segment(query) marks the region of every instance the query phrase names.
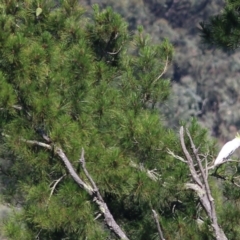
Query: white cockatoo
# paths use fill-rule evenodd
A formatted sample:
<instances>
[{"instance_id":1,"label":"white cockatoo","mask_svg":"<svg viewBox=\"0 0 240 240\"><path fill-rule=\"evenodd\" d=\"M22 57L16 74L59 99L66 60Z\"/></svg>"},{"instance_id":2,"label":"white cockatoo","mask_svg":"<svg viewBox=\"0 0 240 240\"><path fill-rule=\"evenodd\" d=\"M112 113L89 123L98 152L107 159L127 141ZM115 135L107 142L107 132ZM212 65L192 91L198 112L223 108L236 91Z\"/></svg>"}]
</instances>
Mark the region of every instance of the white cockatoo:
<instances>
[{"instance_id":1,"label":"white cockatoo","mask_svg":"<svg viewBox=\"0 0 240 240\"><path fill-rule=\"evenodd\" d=\"M228 142L223 146L218 155L214 163L214 168L219 165L220 165L228 160L231 155L233 154L236 149L240 147L240 135L237 133L236 137L232 140Z\"/></svg>"}]
</instances>

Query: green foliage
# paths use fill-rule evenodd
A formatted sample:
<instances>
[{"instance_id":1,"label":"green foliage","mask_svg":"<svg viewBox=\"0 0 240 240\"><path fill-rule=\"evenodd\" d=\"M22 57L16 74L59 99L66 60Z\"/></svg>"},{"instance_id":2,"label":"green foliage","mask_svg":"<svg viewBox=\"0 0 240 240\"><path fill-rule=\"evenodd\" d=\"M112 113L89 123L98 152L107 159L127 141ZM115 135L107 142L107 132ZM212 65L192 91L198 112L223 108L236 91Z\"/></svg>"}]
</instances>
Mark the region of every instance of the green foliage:
<instances>
[{"instance_id":1,"label":"green foliage","mask_svg":"<svg viewBox=\"0 0 240 240\"><path fill-rule=\"evenodd\" d=\"M238 0L227 0L226 5L221 13L217 15L212 17L206 22L201 22L201 36L204 42L208 44L216 46L223 49L232 50L236 49L239 45L240 27L239 13L240 1Z\"/></svg>"},{"instance_id":2,"label":"green foliage","mask_svg":"<svg viewBox=\"0 0 240 240\"><path fill-rule=\"evenodd\" d=\"M115 219L131 239L147 239L156 237L156 226L152 218L151 207L162 214L166 235L176 240L178 235L189 240L193 236L196 228L195 219L197 199L193 193L185 190L183 184L189 179L187 166L168 154L169 147L178 155L183 156L179 143L178 136L173 130L165 127L162 118L155 108L157 104L167 99L170 93L170 81L162 77L167 65L173 58L173 47L166 39L159 44L152 46L150 37L145 35L140 26L136 34L129 34L126 23L110 8L100 11L97 5L93 5L93 14L92 21L86 18L82 9L75 0L62 1L58 8L50 1L32 1L26 0L21 2L13 1L6 1L1 5L0 24L1 28L0 41L0 128L4 137L2 155L9 151L12 166L8 172L10 177L6 199L14 195L21 203L21 211L7 221L5 231L9 239L32 239L38 236L42 239L97 239L116 238L106 227L102 218L94 220L99 210L90 197L76 185L61 161L53 152L39 146L31 146L24 140L34 140L62 148L81 178L88 181L79 166L79 155L84 147L87 168L99 188ZM212 145L207 139L207 133L193 120L189 128L197 147L201 142L200 152L212 151ZM155 169L160 176L157 181L151 180L145 172L133 167L132 163L147 169ZM48 136L51 140L45 140L44 135ZM54 188L54 182L61 179ZM190 229L183 232L183 226Z\"/></svg>"}]
</instances>

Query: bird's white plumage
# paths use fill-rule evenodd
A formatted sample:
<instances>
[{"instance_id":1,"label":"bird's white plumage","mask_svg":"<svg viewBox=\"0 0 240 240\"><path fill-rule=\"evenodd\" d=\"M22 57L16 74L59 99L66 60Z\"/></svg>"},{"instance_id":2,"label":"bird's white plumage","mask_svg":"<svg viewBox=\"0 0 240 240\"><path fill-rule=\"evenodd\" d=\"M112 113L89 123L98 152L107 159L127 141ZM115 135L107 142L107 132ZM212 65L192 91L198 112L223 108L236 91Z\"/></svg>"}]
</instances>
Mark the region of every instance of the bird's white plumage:
<instances>
[{"instance_id":1,"label":"bird's white plumage","mask_svg":"<svg viewBox=\"0 0 240 240\"><path fill-rule=\"evenodd\" d=\"M215 167L221 164L227 160L233 153L239 146L240 148L240 138L238 134L234 139L228 142L223 146L216 159L214 163L214 167Z\"/></svg>"}]
</instances>

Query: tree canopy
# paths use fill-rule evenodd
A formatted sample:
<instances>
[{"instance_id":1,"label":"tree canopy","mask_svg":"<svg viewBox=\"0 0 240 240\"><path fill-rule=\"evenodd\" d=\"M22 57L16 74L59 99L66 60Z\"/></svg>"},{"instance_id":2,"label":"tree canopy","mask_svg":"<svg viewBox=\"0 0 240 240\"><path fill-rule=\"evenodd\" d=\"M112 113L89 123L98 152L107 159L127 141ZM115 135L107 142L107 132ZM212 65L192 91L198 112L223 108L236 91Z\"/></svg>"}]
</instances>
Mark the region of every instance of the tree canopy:
<instances>
[{"instance_id":1,"label":"tree canopy","mask_svg":"<svg viewBox=\"0 0 240 240\"><path fill-rule=\"evenodd\" d=\"M57 3L49 1L9 1L5 0L0 6L0 51L1 55L0 68L0 109L1 157L8 160L10 166L6 170L6 189L3 193L4 199L14 206L19 205L20 209L5 223L4 230L8 239L114 239L118 238L141 239L157 239L157 225L153 220L152 209L161 215L160 221L166 239L213 239L208 216L201 207L198 195L193 191L186 189L185 183L191 180L186 161L181 161L185 156L176 131L167 127L167 121L156 108L157 104L167 99L170 94L171 86L170 80L164 78L164 74L173 57L173 47L167 39L154 45L141 27L135 32L129 32L127 23L110 8L102 10L94 4L92 16L87 15L76 0L61 1ZM197 124L196 119L182 125L187 126L198 149L198 154L204 154L202 161L211 162L215 144L208 138L208 132ZM234 227L227 229L229 220L224 224L224 219L231 218L234 214L226 216L221 198L223 193L217 191L217 186L212 183L214 189L213 193L219 203L217 213L223 217L220 223L227 232L237 234L238 219L233 219ZM206 225L199 227L198 222L200 215ZM191 141L186 137L186 146L190 149ZM227 206L229 212L235 208ZM194 151L189 152L194 156Z\"/></svg>"},{"instance_id":2,"label":"tree canopy","mask_svg":"<svg viewBox=\"0 0 240 240\"><path fill-rule=\"evenodd\" d=\"M240 25L240 0L226 0L226 4L221 13L214 16L210 17L210 19L206 21L201 23L201 33L203 41L208 44L214 46L227 50L233 50L239 47Z\"/></svg>"}]
</instances>

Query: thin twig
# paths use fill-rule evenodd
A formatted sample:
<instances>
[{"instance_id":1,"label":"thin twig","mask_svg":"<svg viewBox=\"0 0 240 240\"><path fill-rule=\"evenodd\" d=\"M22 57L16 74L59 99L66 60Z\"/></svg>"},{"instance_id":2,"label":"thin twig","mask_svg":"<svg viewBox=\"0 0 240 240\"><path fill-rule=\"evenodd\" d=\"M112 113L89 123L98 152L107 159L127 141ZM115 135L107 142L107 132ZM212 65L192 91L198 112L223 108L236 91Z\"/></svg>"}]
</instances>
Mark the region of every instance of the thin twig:
<instances>
[{"instance_id":1,"label":"thin twig","mask_svg":"<svg viewBox=\"0 0 240 240\"><path fill-rule=\"evenodd\" d=\"M90 185L85 183L78 175L74 169L71 163L61 148L56 148L56 152L59 157L61 158L69 172L72 177L77 184L82 188L89 193L89 195L93 196L93 189Z\"/></svg>"},{"instance_id":2,"label":"thin twig","mask_svg":"<svg viewBox=\"0 0 240 240\"><path fill-rule=\"evenodd\" d=\"M18 105L14 105L11 107L17 110L22 110L22 107ZM0 110L5 110L7 108L0 108Z\"/></svg>"},{"instance_id":3,"label":"thin twig","mask_svg":"<svg viewBox=\"0 0 240 240\"><path fill-rule=\"evenodd\" d=\"M185 163L189 163L181 157L176 155L169 149L167 149L167 153L174 157L175 158Z\"/></svg>"},{"instance_id":4,"label":"thin twig","mask_svg":"<svg viewBox=\"0 0 240 240\"><path fill-rule=\"evenodd\" d=\"M210 188L207 180L206 175L204 170L200 159L198 155L198 151L195 146L193 142L192 138L188 130L186 130L188 136L191 144L191 147L192 149L198 164L201 174L201 175L203 179L204 185L206 189L206 191L208 198L211 203L213 202L213 199L210 192ZM213 208L212 206L212 210L214 208L215 210L215 206Z\"/></svg>"},{"instance_id":5,"label":"thin twig","mask_svg":"<svg viewBox=\"0 0 240 240\"><path fill-rule=\"evenodd\" d=\"M121 46L118 51L114 52L106 52L111 55L115 55L119 53L121 51L122 47L123 46Z\"/></svg>"},{"instance_id":6,"label":"thin twig","mask_svg":"<svg viewBox=\"0 0 240 240\"><path fill-rule=\"evenodd\" d=\"M158 169L154 169L150 170L143 167L145 166L139 165L137 164L132 161L130 161L130 166L135 168L146 173L148 177L154 181L156 181L160 179L161 175L156 172L157 170Z\"/></svg>"},{"instance_id":7,"label":"thin twig","mask_svg":"<svg viewBox=\"0 0 240 240\"><path fill-rule=\"evenodd\" d=\"M59 179L53 181L55 182L53 186L52 185L51 189L50 195L47 203L47 206L53 193L57 185L66 175L65 173L64 175L59 178ZM50 184L51 186L52 184L53 183Z\"/></svg>"},{"instance_id":8,"label":"thin twig","mask_svg":"<svg viewBox=\"0 0 240 240\"><path fill-rule=\"evenodd\" d=\"M43 147L49 150L52 150L53 148L51 145L41 142L33 140L29 140L21 139L22 141L31 145L35 145Z\"/></svg>"},{"instance_id":9,"label":"thin twig","mask_svg":"<svg viewBox=\"0 0 240 240\"><path fill-rule=\"evenodd\" d=\"M22 110L22 106L17 105L13 105L12 107L17 110Z\"/></svg>"},{"instance_id":10,"label":"thin twig","mask_svg":"<svg viewBox=\"0 0 240 240\"><path fill-rule=\"evenodd\" d=\"M202 187L202 184L198 175L194 167L194 165L193 160L186 147L184 139L183 126L181 126L180 131L180 140L183 151L187 159L188 164L190 172L191 172L191 175L194 181L201 187Z\"/></svg>"},{"instance_id":11,"label":"thin twig","mask_svg":"<svg viewBox=\"0 0 240 240\"><path fill-rule=\"evenodd\" d=\"M103 215L101 214L103 213L100 213L93 219L96 220Z\"/></svg>"},{"instance_id":12,"label":"thin twig","mask_svg":"<svg viewBox=\"0 0 240 240\"><path fill-rule=\"evenodd\" d=\"M39 237L39 236L42 230L43 229L40 229L35 238L37 240L41 239Z\"/></svg>"},{"instance_id":13,"label":"thin twig","mask_svg":"<svg viewBox=\"0 0 240 240\"><path fill-rule=\"evenodd\" d=\"M95 183L92 178L88 172L86 168L86 165L84 155L84 150L82 147L82 151L80 160L79 160L82 165L83 170L86 176L89 180L93 188L93 191L96 192L98 191L98 189Z\"/></svg>"},{"instance_id":14,"label":"thin twig","mask_svg":"<svg viewBox=\"0 0 240 240\"><path fill-rule=\"evenodd\" d=\"M165 240L165 238L164 238L162 230L158 219L158 216L155 210L153 209L152 208L153 215L157 226L159 237L160 240Z\"/></svg>"},{"instance_id":15,"label":"thin twig","mask_svg":"<svg viewBox=\"0 0 240 240\"><path fill-rule=\"evenodd\" d=\"M166 61L163 71L152 83L152 85L156 83L154 82L157 82L163 75L165 73L167 69L168 63L168 56L167 54Z\"/></svg>"}]
</instances>

